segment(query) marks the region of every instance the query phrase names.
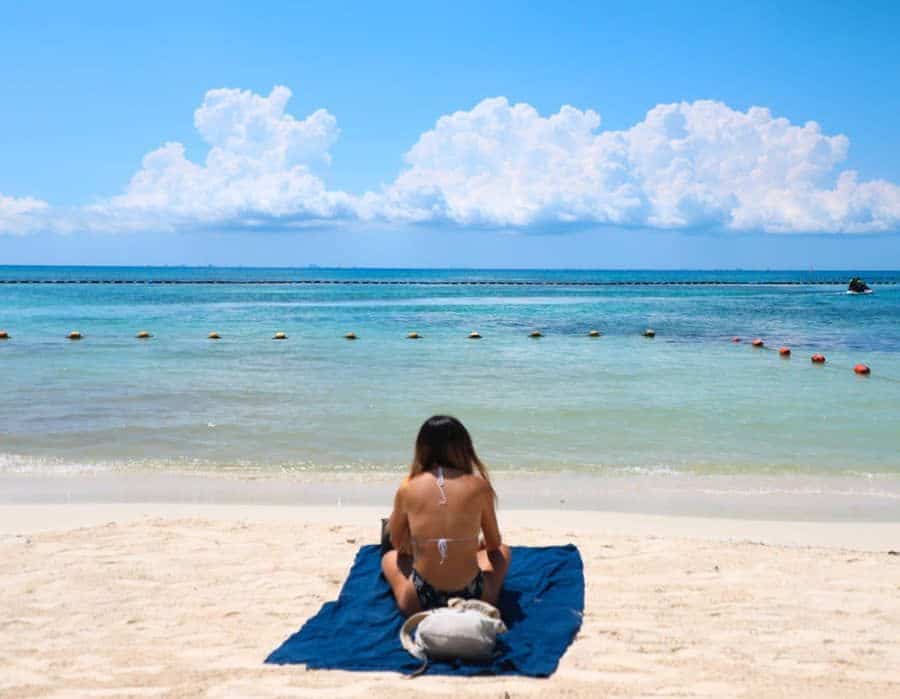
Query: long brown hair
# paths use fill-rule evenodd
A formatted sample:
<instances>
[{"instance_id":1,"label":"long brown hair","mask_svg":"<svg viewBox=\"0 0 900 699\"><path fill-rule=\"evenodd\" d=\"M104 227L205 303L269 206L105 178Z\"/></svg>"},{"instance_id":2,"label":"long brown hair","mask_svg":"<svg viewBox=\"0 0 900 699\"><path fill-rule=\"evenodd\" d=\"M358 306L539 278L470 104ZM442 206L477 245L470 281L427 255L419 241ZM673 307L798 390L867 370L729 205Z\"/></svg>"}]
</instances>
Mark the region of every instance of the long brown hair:
<instances>
[{"instance_id":1,"label":"long brown hair","mask_svg":"<svg viewBox=\"0 0 900 699\"><path fill-rule=\"evenodd\" d=\"M496 498L486 467L476 453L470 434L463 424L455 416L437 415L431 417L422 424L416 439L414 455L410 468L409 479L438 466L453 468L469 474L478 473L488 484Z\"/></svg>"}]
</instances>

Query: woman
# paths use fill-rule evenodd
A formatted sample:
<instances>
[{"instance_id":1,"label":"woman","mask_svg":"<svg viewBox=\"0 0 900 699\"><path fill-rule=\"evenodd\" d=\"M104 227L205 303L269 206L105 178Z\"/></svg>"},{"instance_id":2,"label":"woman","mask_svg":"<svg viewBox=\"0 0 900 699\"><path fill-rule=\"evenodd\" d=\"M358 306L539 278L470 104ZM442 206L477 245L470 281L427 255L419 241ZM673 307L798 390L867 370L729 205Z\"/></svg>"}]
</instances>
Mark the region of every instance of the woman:
<instances>
[{"instance_id":1,"label":"woman","mask_svg":"<svg viewBox=\"0 0 900 699\"><path fill-rule=\"evenodd\" d=\"M407 616L422 610L443 606L453 597L481 599L495 605L510 562L510 549L502 544L495 511L496 496L484 465L475 452L469 433L458 419L447 416L433 416L423 424L418 435L409 475L397 491L389 524L390 537L395 548L382 557L382 570L393 591L401 612ZM483 544L479 539L479 533L483 533Z\"/></svg>"}]
</instances>

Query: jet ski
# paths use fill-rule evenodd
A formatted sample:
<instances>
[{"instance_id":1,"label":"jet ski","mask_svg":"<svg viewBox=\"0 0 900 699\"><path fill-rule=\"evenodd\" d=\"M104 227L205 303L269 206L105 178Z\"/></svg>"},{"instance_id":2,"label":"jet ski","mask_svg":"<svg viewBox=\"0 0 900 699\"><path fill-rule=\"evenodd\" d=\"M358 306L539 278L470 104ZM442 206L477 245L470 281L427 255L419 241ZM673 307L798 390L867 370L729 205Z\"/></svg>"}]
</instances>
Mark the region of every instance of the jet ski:
<instances>
[{"instance_id":1,"label":"jet ski","mask_svg":"<svg viewBox=\"0 0 900 699\"><path fill-rule=\"evenodd\" d=\"M873 291L863 280L858 277L854 277L850 280L846 294L852 294L850 295L869 294L873 293Z\"/></svg>"}]
</instances>

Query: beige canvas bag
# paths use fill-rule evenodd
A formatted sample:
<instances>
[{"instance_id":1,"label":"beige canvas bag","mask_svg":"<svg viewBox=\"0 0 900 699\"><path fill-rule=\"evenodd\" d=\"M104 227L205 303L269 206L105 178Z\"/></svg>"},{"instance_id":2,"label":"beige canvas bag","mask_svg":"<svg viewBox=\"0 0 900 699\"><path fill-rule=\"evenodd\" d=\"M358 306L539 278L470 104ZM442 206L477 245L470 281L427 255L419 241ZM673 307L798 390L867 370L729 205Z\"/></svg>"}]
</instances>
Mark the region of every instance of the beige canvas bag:
<instances>
[{"instance_id":1,"label":"beige canvas bag","mask_svg":"<svg viewBox=\"0 0 900 699\"><path fill-rule=\"evenodd\" d=\"M430 660L452 660L487 661L493 657L497 635L508 631L500 616L499 610L484 601L451 598L447 607L418 613L408 618L400 630L400 639L405 650L425 664L414 675L422 673Z\"/></svg>"}]
</instances>

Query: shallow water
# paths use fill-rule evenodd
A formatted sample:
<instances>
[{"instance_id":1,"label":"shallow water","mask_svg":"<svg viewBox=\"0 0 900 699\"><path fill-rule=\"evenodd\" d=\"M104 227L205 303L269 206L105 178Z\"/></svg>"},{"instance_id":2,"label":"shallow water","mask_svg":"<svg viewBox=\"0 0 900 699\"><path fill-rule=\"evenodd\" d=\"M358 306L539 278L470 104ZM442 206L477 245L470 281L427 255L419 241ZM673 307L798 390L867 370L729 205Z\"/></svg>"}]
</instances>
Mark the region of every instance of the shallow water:
<instances>
[{"instance_id":1,"label":"shallow water","mask_svg":"<svg viewBox=\"0 0 900 699\"><path fill-rule=\"evenodd\" d=\"M408 462L415 430L429 413L450 412L467 423L486 462L503 469L633 472L900 474L900 285L900 273L864 273L876 294L850 297L837 285L770 283L844 279L848 273L460 271L45 268L0 268L0 280L121 280L140 284L0 284L0 326L12 336L0 346L6 400L0 402L0 469L31 471L124 468L279 470L378 470ZM723 285L578 286L575 282L668 282L689 280L734 282ZM748 346L757 335L771 347L790 345L793 359ZM856 377L851 368L859 361L872 366L871 378ZM334 284L245 283L302 279L338 282ZM462 281L520 281L523 285L453 284ZM828 355L824 368L808 362L813 351ZM227 283L157 284L161 280L245 282ZM79 343L64 339L72 328L85 334ZM143 328L155 335L145 342L133 338ZM658 333L652 341L639 335L649 325ZM285 342L270 339L277 329L289 334ZM222 334L219 342L205 339L212 329ZM342 339L349 330L359 335L355 343ZM586 337L592 327L604 332L601 338ZM540 329L544 338L529 339L531 329ZM394 280L420 284L364 284ZM475 329L484 339L465 339ZM423 339L405 339L414 329Z\"/></svg>"}]
</instances>

